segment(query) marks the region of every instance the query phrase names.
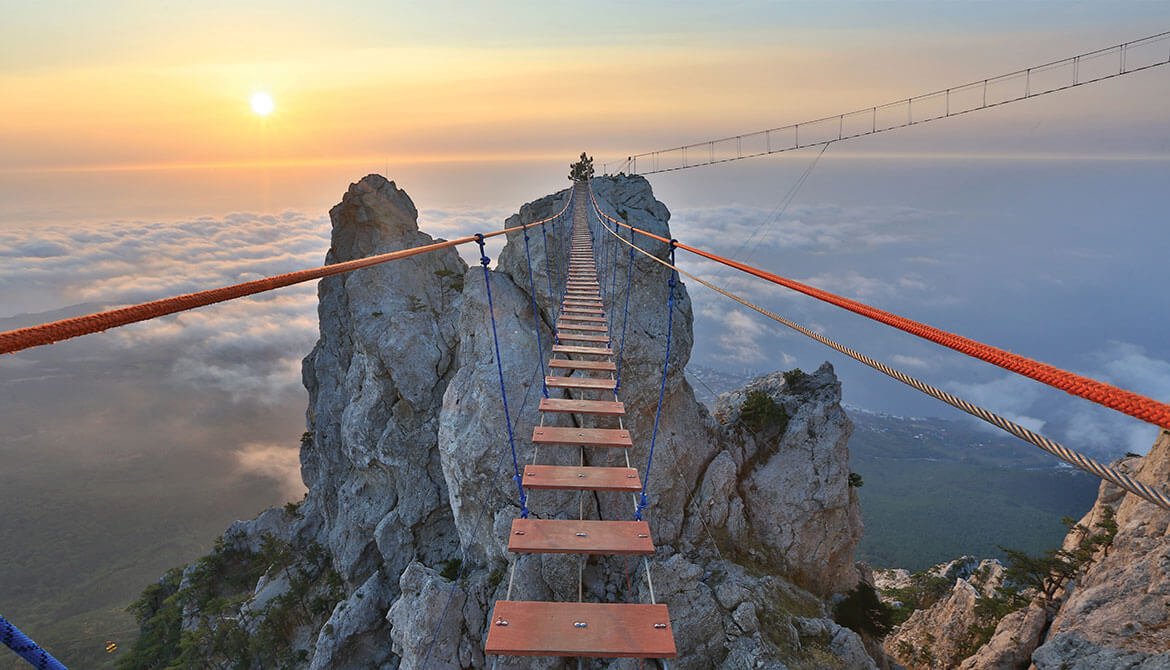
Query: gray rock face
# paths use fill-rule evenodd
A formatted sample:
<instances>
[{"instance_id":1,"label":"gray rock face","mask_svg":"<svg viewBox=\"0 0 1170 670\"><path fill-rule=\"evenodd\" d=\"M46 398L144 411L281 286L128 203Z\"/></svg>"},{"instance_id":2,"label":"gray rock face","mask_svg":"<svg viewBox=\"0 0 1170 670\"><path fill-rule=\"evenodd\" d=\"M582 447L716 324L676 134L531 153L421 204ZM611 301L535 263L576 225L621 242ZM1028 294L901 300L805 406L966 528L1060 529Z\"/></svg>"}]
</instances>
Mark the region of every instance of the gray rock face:
<instances>
[{"instance_id":1,"label":"gray rock face","mask_svg":"<svg viewBox=\"0 0 1170 670\"><path fill-rule=\"evenodd\" d=\"M965 556L950 562L938 565L928 571L931 575L955 580L950 594L930 607L914 611L906 621L891 632L883 642L884 649L894 661L912 670L938 670L957 667L970 652L965 650L970 636L969 629L976 621L976 605L980 599L992 595L1003 580L1003 568L995 559L988 559L977 563L973 557Z\"/></svg>"},{"instance_id":2,"label":"gray rock face","mask_svg":"<svg viewBox=\"0 0 1170 670\"><path fill-rule=\"evenodd\" d=\"M303 377L310 399L308 422L312 439L302 449L303 476L310 491L302 513L323 519L325 542L343 579L357 587L382 565L389 575L397 575L421 552L433 558L449 555L453 548L437 530L452 523L446 487L436 448L442 394L451 377L460 293L435 273L461 277L467 268L454 250L447 249L324 279L319 284L320 341L304 362ZM407 195L383 178L371 176L351 186L340 204L332 209L333 233L327 264L432 243L433 238L417 230L417 211Z\"/></svg>"},{"instance_id":3,"label":"gray rock face","mask_svg":"<svg viewBox=\"0 0 1170 670\"><path fill-rule=\"evenodd\" d=\"M802 637L827 639L826 649L834 656L842 661L842 668L862 670L877 670L877 666L867 653L863 641L859 635L850 629L840 626L830 619L807 619L797 618L795 621L797 629Z\"/></svg>"},{"instance_id":4,"label":"gray rock face","mask_svg":"<svg viewBox=\"0 0 1170 670\"><path fill-rule=\"evenodd\" d=\"M326 547L348 593L318 632L311 667L420 667L430 648L429 667L484 668L483 644L495 599L573 600L578 595L578 574L586 601L650 601L645 563L620 557L521 556L514 572L506 541L519 509L489 313L493 315L519 467L533 460L532 436L555 319L548 283L561 277L569 226L549 224L524 232L511 232L490 277L491 313L483 267L466 267L453 250L426 254L323 280L320 285L321 339L303 364L310 405L301 465L309 493L296 520L270 513L232 528L240 543L258 543L263 532L298 544L316 540ZM778 668L832 658L835 667L872 668L859 637L829 621L821 596L844 591L858 583L852 556L862 529L857 499L847 484L849 421L840 407L840 387L828 363L796 385L777 374L752 382L787 412L787 425L749 430L739 412L747 390L721 397L717 421L697 402L683 372L692 347L692 308L685 284L676 285L662 416L649 475L649 519L658 552L648 563L657 601L669 604L679 655L672 668ZM666 353L668 269L604 236L594 252L606 261L605 295L615 346L621 353L621 398L626 404L625 426L635 437L630 462L645 474ZM334 227L330 263L432 242L417 229L415 205L393 183L372 175L353 185L331 215ZM669 213L641 177L597 178L592 185L601 208L638 227L669 237ZM631 519L634 503L628 495L529 491L528 507L541 518ZM560 211L571 196L568 189L525 205L506 225L536 222ZM499 659L501 668L558 668L575 666L561 659ZM543 448L536 457L540 463L577 463L576 448ZM620 454L588 449L587 465L625 465ZM797 616L825 622L815 640L795 627ZM453 558L464 559L458 584L438 573ZM637 242L657 258L667 258L669 246L641 238ZM545 419L545 425L578 425L565 416ZM626 660L600 664L633 669Z\"/></svg>"},{"instance_id":5,"label":"gray rock face","mask_svg":"<svg viewBox=\"0 0 1170 670\"><path fill-rule=\"evenodd\" d=\"M1118 659L1151 658L1132 665L1098 665L1094 667L1170 667L1170 656L1163 653L1170 648L1170 513L1106 483L1102 483L1097 502L1080 523L1091 529L1101 517L1103 507L1108 505L1116 511L1117 533L1111 546L1072 584L1051 625L1048 641L1037 650L1033 658L1038 667L1058 667L1061 662L1073 663L1072 651L1102 658L1112 654ZM1163 431L1145 457L1126 459L1115 465L1137 479L1165 491L1170 488L1170 431ZM1074 531L1066 541L1066 546L1077 541Z\"/></svg>"},{"instance_id":6,"label":"gray rock face","mask_svg":"<svg viewBox=\"0 0 1170 670\"><path fill-rule=\"evenodd\" d=\"M847 444L853 426L840 406L841 386L827 362L812 375L790 375L791 383L780 372L757 379L741 390L719 397L714 416L741 447L724 453L737 465L733 472L726 460L708 471L710 497L705 499L716 518L725 518L734 544L747 547L751 558L780 566L801 585L823 594L847 591L858 583L858 573L852 557L863 531L860 508L855 491L848 485L849 461ZM741 410L749 392L765 393L787 416L787 425L777 436L778 426L745 423ZM727 490L731 475L735 473L736 491ZM728 498L715 503L716 493ZM751 534L755 542L744 539Z\"/></svg>"},{"instance_id":7,"label":"gray rock face","mask_svg":"<svg viewBox=\"0 0 1170 670\"><path fill-rule=\"evenodd\" d=\"M1076 631L1056 634L1044 645L1037 649L1032 656L1033 666L1037 670L1165 670L1170 667L1170 650L1159 653L1149 653L1112 647L1091 642Z\"/></svg>"},{"instance_id":8,"label":"gray rock face","mask_svg":"<svg viewBox=\"0 0 1170 670\"><path fill-rule=\"evenodd\" d=\"M1057 596L1056 604L1047 608L1039 599L1000 620L990 641L957 666L962 670L1014 670L1030 666L1036 670L1106 668L1170 668L1170 542L1170 513L1127 493L1109 482L1102 482L1096 503L1077 525L1096 534L1108 508L1114 510L1117 531L1112 543L1101 548ZM1003 568L986 560L974 571L971 557L964 557L931 571L938 576L961 575L951 596L926 610L919 610L884 640L885 649L898 661L912 668L953 667L959 660L955 643L972 620L973 603L1003 581ZM1162 431L1147 456L1121 458L1113 467L1163 491L1170 487L1170 431ZM883 585L899 586L909 578L900 571L886 571L878 576ZM1073 529L1066 538L1062 548L1072 552L1085 538L1083 530ZM971 581L968 574L985 580L982 584Z\"/></svg>"},{"instance_id":9,"label":"gray rock face","mask_svg":"<svg viewBox=\"0 0 1170 670\"><path fill-rule=\"evenodd\" d=\"M1047 622L1047 613L1040 603L1033 603L1027 607L1008 614L998 624L992 638L959 666L960 670L1015 670L1028 665L1033 651L1039 644Z\"/></svg>"}]
</instances>

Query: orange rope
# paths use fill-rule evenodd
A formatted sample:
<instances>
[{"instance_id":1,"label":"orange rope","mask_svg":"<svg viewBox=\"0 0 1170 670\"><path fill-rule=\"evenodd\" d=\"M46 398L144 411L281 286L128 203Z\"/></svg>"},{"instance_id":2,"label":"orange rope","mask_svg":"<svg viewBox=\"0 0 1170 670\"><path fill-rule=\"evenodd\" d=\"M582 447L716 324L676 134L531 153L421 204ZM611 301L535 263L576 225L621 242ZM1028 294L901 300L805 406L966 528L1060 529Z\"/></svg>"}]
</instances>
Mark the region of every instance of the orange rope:
<instances>
[{"instance_id":1,"label":"orange rope","mask_svg":"<svg viewBox=\"0 0 1170 670\"><path fill-rule=\"evenodd\" d=\"M339 263L318 268L308 269L248 282L159 300L141 304L0 333L0 354L5 354L151 319L317 279L476 241L475 235ZM484 234L484 239L542 224L562 214L568 208L568 203L558 214L540 221Z\"/></svg>"},{"instance_id":2,"label":"orange rope","mask_svg":"<svg viewBox=\"0 0 1170 670\"><path fill-rule=\"evenodd\" d=\"M1170 406L1156 400L1016 354L845 298L829 292L632 227L605 214L593 196L594 207L599 214L611 222L643 235L669 244L752 275L791 289L1003 368L1158 426L1170 429Z\"/></svg>"}]
</instances>

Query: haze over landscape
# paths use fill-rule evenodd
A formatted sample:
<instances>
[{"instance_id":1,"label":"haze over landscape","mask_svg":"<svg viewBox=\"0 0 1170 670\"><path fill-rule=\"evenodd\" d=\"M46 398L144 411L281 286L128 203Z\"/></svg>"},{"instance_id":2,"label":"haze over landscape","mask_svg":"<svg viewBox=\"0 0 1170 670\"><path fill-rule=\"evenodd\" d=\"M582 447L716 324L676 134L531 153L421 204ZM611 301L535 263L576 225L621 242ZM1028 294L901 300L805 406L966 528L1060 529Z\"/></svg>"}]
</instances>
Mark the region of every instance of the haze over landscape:
<instances>
[{"instance_id":1,"label":"haze over landscape","mask_svg":"<svg viewBox=\"0 0 1170 670\"><path fill-rule=\"evenodd\" d=\"M346 3L344 10L312 2L106 5L52 1L5 5L0 37L0 331L320 265L329 247L329 211L350 183L369 173L384 174L414 198L422 231L444 238L494 230L526 200L566 188L565 167L582 149L614 169L630 154L833 115L977 80L1158 32L1170 24L1168 3L1002 2L656 3ZM1166 339L1164 250L1169 248L1170 68L1156 69L956 118L821 147L648 177L681 241L1152 397L1170 399L1170 340ZM135 593L171 566L198 556L229 522L304 496L298 456L306 405L300 363L317 338L316 285L307 284L0 358L0 507L18 511L0 523L0 613L18 612L40 623L69 617L49 606L65 573L33 578L45 557L84 554L101 582L84 584L82 601L109 613L126 605L104 592ZM682 252L682 267L855 348L1103 460L1149 449L1158 429ZM735 378L833 362L847 403L873 412L964 421L963 415L697 286L690 287L696 313L693 366ZM173 532L147 563L100 558L148 536L151 544ZM271 94L274 109L262 117L248 103L259 90Z\"/></svg>"}]
</instances>

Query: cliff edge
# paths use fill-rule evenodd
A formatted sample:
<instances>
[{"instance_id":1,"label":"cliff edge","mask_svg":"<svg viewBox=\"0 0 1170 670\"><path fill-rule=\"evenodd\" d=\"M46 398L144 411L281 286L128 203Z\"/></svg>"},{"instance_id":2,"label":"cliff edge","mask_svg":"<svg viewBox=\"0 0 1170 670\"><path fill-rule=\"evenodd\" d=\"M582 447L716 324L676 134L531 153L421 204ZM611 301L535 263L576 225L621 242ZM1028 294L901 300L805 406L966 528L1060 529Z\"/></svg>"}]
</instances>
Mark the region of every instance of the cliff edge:
<instances>
[{"instance_id":1,"label":"cliff edge","mask_svg":"<svg viewBox=\"0 0 1170 670\"><path fill-rule=\"evenodd\" d=\"M213 666L263 667L274 654L286 667L355 668L484 667L483 642L493 603L512 588L512 599L569 600L577 597L579 568L585 600L615 602L649 600L642 561L543 554L523 556L512 578L507 543L510 521L518 515L482 272L448 249L325 279L319 285L320 340L304 361L303 378L310 397L301 456L307 499L231 526L212 555L163 580L140 604L145 639L159 641L170 624L189 632L168 654L204 659ZM714 417L697 401L683 373L692 348L692 307L685 285L677 289L666 387L646 513L659 551L648 563L657 601L669 604L681 668L875 668L857 634L832 622L825 599L853 588L860 578L852 556L862 531L858 501L848 482L848 437L853 427L840 406L840 384L827 363L812 374L776 373L721 398ZM528 461L541 389L538 338L548 358L555 319L548 288L559 267L544 251L568 244L568 225L531 230L527 256L522 232L511 233L489 276L506 388L520 459ZM667 269L635 255L621 376L627 426L635 438L630 460L644 470L665 352ZM373 174L352 185L333 210L330 263L429 243L410 198L392 182ZM669 213L641 176L595 178L592 189L604 211L669 239ZM586 518L630 518L632 504L625 495L532 491L528 506L541 518L576 518L582 503ZM524 205L506 226L542 220L561 210L572 193L567 189ZM573 668L576 660L500 658L501 668ZM539 462L575 462L576 455L544 449ZM170 601L182 601L181 624L162 617ZM625 286L613 281L606 303L625 298ZM624 277L631 257L618 252L614 271ZM649 241L647 250L665 260L668 245ZM630 660L595 661L598 666L632 668ZM608 454L590 453L587 463L607 465Z\"/></svg>"}]
</instances>

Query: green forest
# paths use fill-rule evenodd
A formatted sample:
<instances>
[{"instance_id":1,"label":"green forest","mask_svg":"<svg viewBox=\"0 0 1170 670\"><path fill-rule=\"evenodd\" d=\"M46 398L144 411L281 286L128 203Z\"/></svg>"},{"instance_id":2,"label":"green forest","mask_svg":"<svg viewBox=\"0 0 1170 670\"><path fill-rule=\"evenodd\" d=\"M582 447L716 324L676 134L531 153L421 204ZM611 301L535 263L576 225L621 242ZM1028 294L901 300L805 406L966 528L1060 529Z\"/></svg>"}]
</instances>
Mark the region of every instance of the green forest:
<instances>
[{"instance_id":1,"label":"green forest","mask_svg":"<svg viewBox=\"0 0 1170 670\"><path fill-rule=\"evenodd\" d=\"M904 419L852 413L856 426L850 445L852 470L862 476L865 485L857 490L866 528L856 558L878 568L904 568L915 572L962 555L1003 558L999 545L1036 554L1060 543L1068 529L1061 521L1065 516L1080 518L1094 502L1100 480L1073 468L1058 467L1060 460L1017 440L981 431L969 424L938 419Z\"/></svg>"}]
</instances>

